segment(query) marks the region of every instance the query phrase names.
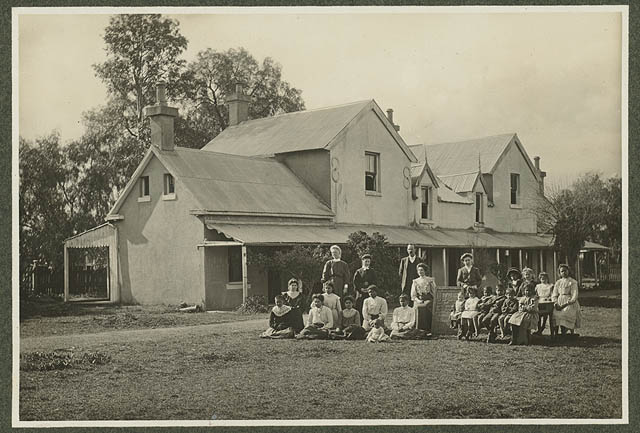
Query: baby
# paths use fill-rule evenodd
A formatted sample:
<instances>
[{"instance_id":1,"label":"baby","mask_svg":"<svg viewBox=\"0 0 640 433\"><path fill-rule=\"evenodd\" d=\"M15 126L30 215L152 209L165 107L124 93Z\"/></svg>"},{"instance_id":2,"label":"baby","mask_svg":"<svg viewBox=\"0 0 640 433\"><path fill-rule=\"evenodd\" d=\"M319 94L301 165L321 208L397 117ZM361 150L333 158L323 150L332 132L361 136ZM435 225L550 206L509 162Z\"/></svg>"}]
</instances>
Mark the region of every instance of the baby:
<instances>
[{"instance_id":1,"label":"baby","mask_svg":"<svg viewBox=\"0 0 640 433\"><path fill-rule=\"evenodd\" d=\"M367 342L373 342L377 343L386 341L390 339L390 337L386 335L383 326L384 322L379 318L375 320L374 327L370 331L367 337Z\"/></svg>"}]
</instances>

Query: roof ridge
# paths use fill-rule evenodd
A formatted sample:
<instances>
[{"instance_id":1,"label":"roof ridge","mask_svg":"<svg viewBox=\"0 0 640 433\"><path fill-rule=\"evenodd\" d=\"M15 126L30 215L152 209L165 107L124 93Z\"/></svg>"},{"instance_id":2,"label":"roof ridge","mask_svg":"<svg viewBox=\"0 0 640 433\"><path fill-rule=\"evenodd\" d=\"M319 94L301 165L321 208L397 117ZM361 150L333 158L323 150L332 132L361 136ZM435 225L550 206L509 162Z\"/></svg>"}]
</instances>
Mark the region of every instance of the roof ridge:
<instances>
[{"instance_id":1,"label":"roof ridge","mask_svg":"<svg viewBox=\"0 0 640 433\"><path fill-rule=\"evenodd\" d=\"M228 127L227 129L234 128L234 129L247 124L248 123L267 120L277 118L298 114L315 112L319 111L339 108L354 105L368 103L374 100L372 98L370 99L357 101L335 105L331 106L295 111L254 119L247 120L236 125Z\"/></svg>"},{"instance_id":2,"label":"roof ridge","mask_svg":"<svg viewBox=\"0 0 640 433\"><path fill-rule=\"evenodd\" d=\"M434 146L452 144L457 144L469 142L486 139L491 138L513 136L517 133L513 132L511 133L495 134L493 135L478 137L460 140L454 141L436 143L428 144L424 143L415 145L416 147L421 145L426 146Z\"/></svg>"},{"instance_id":3,"label":"roof ridge","mask_svg":"<svg viewBox=\"0 0 640 433\"><path fill-rule=\"evenodd\" d=\"M464 172L460 173L450 174L444 174L438 176L440 177L450 177L467 175L472 174L478 174L479 172L479 170L474 170L472 171Z\"/></svg>"},{"instance_id":4,"label":"roof ridge","mask_svg":"<svg viewBox=\"0 0 640 433\"><path fill-rule=\"evenodd\" d=\"M245 159L259 160L264 161L280 163L277 159L269 156L251 155L240 155L228 153L198 149L176 146L174 150L178 150L182 151L185 150L190 151L201 152L204 154L208 155L212 154L238 158ZM164 155L170 155L172 151L165 151L159 150Z\"/></svg>"}]
</instances>

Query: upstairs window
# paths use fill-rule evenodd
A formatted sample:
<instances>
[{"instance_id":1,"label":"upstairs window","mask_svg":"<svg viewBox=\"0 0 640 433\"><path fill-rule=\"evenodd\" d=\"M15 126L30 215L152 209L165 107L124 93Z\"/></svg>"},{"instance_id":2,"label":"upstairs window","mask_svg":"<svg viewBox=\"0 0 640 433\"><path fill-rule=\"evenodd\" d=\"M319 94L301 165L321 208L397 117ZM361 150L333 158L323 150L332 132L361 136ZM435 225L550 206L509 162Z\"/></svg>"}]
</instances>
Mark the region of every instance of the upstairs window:
<instances>
[{"instance_id":1,"label":"upstairs window","mask_svg":"<svg viewBox=\"0 0 640 433\"><path fill-rule=\"evenodd\" d=\"M366 165L365 176L365 190L372 192L380 192L379 177L379 154L369 152L365 152Z\"/></svg>"},{"instance_id":2,"label":"upstairs window","mask_svg":"<svg viewBox=\"0 0 640 433\"><path fill-rule=\"evenodd\" d=\"M511 205L519 205L520 184L520 180L519 174L511 173L510 178L510 201Z\"/></svg>"},{"instance_id":3,"label":"upstairs window","mask_svg":"<svg viewBox=\"0 0 640 433\"><path fill-rule=\"evenodd\" d=\"M149 176L141 176L139 182L139 201L149 201L150 199L150 189Z\"/></svg>"},{"instance_id":4,"label":"upstairs window","mask_svg":"<svg viewBox=\"0 0 640 433\"><path fill-rule=\"evenodd\" d=\"M175 185L173 176L170 174L164 174L164 195L171 195L175 194Z\"/></svg>"},{"instance_id":5,"label":"upstairs window","mask_svg":"<svg viewBox=\"0 0 640 433\"><path fill-rule=\"evenodd\" d=\"M478 223L483 223L483 194L478 192L476 194L475 207L476 205L475 222Z\"/></svg>"},{"instance_id":6,"label":"upstairs window","mask_svg":"<svg viewBox=\"0 0 640 433\"><path fill-rule=\"evenodd\" d=\"M422 187L421 214L421 219L428 220L432 219L432 187Z\"/></svg>"}]
</instances>

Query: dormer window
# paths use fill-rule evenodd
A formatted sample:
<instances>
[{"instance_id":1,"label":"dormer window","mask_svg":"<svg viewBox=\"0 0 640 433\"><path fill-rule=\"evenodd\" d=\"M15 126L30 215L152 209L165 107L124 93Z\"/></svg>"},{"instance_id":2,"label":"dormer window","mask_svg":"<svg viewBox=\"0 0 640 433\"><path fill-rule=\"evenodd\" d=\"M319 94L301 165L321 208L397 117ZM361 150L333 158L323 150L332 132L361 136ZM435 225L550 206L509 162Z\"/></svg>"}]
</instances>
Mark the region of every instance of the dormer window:
<instances>
[{"instance_id":1,"label":"dormer window","mask_svg":"<svg viewBox=\"0 0 640 433\"><path fill-rule=\"evenodd\" d=\"M432 220L432 189L429 185L429 187L422 187L421 208L421 220Z\"/></svg>"},{"instance_id":2,"label":"dormer window","mask_svg":"<svg viewBox=\"0 0 640 433\"><path fill-rule=\"evenodd\" d=\"M149 176L142 176L139 180L139 195L138 202L147 202L151 200L150 193L150 187Z\"/></svg>"},{"instance_id":3,"label":"dormer window","mask_svg":"<svg viewBox=\"0 0 640 433\"><path fill-rule=\"evenodd\" d=\"M163 184L164 182L163 200L171 200L175 199L175 183L174 178L171 174L165 173L164 175L164 179Z\"/></svg>"},{"instance_id":4,"label":"dormer window","mask_svg":"<svg viewBox=\"0 0 640 433\"><path fill-rule=\"evenodd\" d=\"M366 165L365 174L365 191L370 192L380 192L379 167L379 154L370 152L365 152Z\"/></svg>"},{"instance_id":5,"label":"dormer window","mask_svg":"<svg viewBox=\"0 0 640 433\"><path fill-rule=\"evenodd\" d=\"M476 196L475 205L476 209L475 218L475 222L480 224L484 222L483 219L483 194L477 191Z\"/></svg>"}]
</instances>

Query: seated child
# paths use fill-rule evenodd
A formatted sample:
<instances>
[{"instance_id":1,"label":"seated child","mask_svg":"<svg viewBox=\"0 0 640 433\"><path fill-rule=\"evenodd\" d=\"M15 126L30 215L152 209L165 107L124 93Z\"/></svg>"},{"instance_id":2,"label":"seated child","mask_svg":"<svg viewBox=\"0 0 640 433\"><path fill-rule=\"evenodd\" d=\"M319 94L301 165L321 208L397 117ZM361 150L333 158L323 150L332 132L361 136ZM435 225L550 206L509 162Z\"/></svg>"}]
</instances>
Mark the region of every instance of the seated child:
<instances>
[{"instance_id":1,"label":"seated child","mask_svg":"<svg viewBox=\"0 0 640 433\"><path fill-rule=\"evenodd\" d=\"M415 313L415 309L408 306L409 298L406 294L402 294L399 298L400 306L394 309L392 322L390 326L391 330L391 338L396 339L403 339L416 338L416 331L418 331L415 327L415 322L416 318Z\"/></svg>"},{"instance_id":2,"label":"seated child","mask_svg":"<svg viewBox=\"0 0 640 433\"><path fill-rule=\"evenodd\" d=\"M336 330L330 332L329 339L340 339L353 340L364 339L366 336L366 331L360 325L360 313L353 307L355 302L351 296L346 296L344 300L345 309L342 312L338 326Z\"/></svg>"},{"instance_id":3,"label":"seated child","mask_svg":"<svg viewBox=\"0 0 640 433\"><path fill-rule=\"evenodd\" d=\"M476 326L476 321L477 317L480 313L477 308L478 304L480 300L477 295L477 288L469 286L467 290L469 297L465 302L464 309L461 315L461 328L458 334L458 339L466 338L468 341L473 336L477 336L478 330Z\"/></svg>"},{"instance_id":4,"label":"seated child","mask_svg":"<svg viewBox=\"0 0 640 433\"><path fill-rule=\"evenodd\" d=\"M384 321L379 318L375 319L374 326L370 330L366 340L369 342L373 342L375 343L387 341L391 338L385 334L384 326Z\"/></svg>"},{"instance_id":5,"label":"seated child","mask_svg":"<svg viewBox=\"0 0 640 433\"><path fill-rule=\"evenodd\" d=\"M536 287L536 293L540 304L539 305L539 319L537 335L541 335L545 328L548 319L553 312L553 304L551 298L554 284L549 283L549 275L545 272L540 272L539 277L540 282Z\"/></svg>"},{"instance_id":6,"label":"seated child","mask_svg":"<svg viewBox=\"0 0 640 433\"><path fill-rule=\"evenodd\" d=\"M449 318L451 323L450 327L453 329L460 329L461 315L464 310L465 298L465 293L463 289L457 294L457 299L452 307L451 312Z\"/></svg>"},{"instance_id":7,"label":"seated child","mask_svg":"<svg viewBox=\"0 0 640 433\"><path fill-rule=\"evenodd\" d=\"M512 328L512 337L510 345L517 345L521 344L528 345L530 341L530 332L537 329L539 317L538 312L538 299L532 284L524 287L525 295L519 301L519 310L510 317L509 322Z\"/></svg>"},{"instance_id":8,"label":"seated child","mask_svg":"<svg viewBox=\"0 0 640 433\"><path fill-rule=\"evenodd\" d=\"M334 327L333 320L333 315L330 309L323 305L324 300L324 296L320 294L315 294L312 298L312 304L307 321L307 326L295 337L301 339L324 339L328 338L328 331Z\"/></svg>"},{"instance_id":9,"label":"seated child","mask_svg":"<svg viewBox=\"0 0 640 433\"><path fill-rule=\"evenodd\" d=\"M496 298L493 294L493 290L491 286L486 286L483 290L483 296L481 297L477 307L480 313L477 317L476 323L478 332L482 326L483 321L485 317L488 313Z\"/></svg>"},{"instance_id":10,"label":"seated child","mask_svg":"<svg viewBox=\"0 0 640 433\"><path fill-rule=\"evenodd\" d=\"M284 305L284 297L278 294L275 298L275 305L270 313L269 328L259 336L262 338L294 338L294 332L291 326L291 318L290 311L292 310L290 306Z\"/></svg>"},{"instance_id":11,"label":"seated child","mask_svg":"<svg viewBox=\"0 0 640 433\"><path fill-rule=\"evenodd\" d=\"M517 298L515 296L515 288L509 287L506 291L506 298L502 306L501 310L501 314L498 319L498 323L500 328L501 333L500 338L502 339L506 338L506 333L509 329L509 320L513 314L517 312L519 307L519 303Z\"/></svg>"},{"instance_id":12,"label":"seated child","mask_svg":"<svg viewBox=\"0 0 640 433\"><path fill-rule=\"evenodd\" d=\"M333 294L334 288L333 282L329 281L323 285L324 299L323 304L331 310L333 318L333 327L340 327L340 319L342 311L340 297L334 293Z\"/></svg>"},{"instance_id":13,"label":"seated child","mask_svg":"<svg viewBox=\"0 0 640 433\"><path fill-rule=\"evenodd\" d=\"M496 293L495 298L488 312L484 317L482 322L488 331L489 334L487 338L487 342L494 342L496 338L496 328L498 325L498 321L502 310L502 306L506 299L505 293L503 285L499 283L496 289Z\"/></svg>"}]
</instances>

